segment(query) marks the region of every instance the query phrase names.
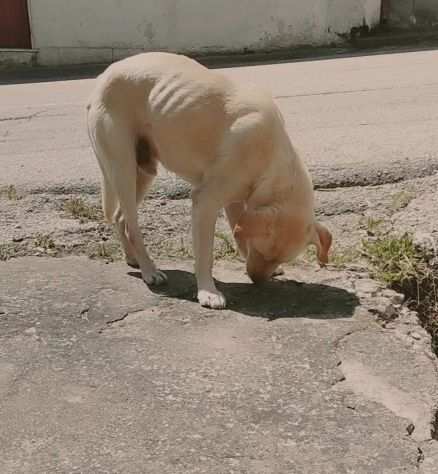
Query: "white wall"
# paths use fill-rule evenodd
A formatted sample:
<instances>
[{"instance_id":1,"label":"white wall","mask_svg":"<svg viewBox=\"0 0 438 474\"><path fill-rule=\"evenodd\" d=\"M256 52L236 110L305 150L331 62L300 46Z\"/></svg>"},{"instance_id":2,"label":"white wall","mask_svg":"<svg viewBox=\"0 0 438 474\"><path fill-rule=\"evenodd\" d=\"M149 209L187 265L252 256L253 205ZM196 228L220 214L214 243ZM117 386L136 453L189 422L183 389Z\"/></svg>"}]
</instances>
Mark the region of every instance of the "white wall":
<instances>
[{"instance_id":1,"label":"white wall","mask_svg":"<svg viewBox=\"0 0 438 474\"><path fill-rule=\"evenodd\" d=\"M429 20L436 21L438 20L438 0L416 0L415 7L415 14L424 18L428 18Z\"/></svg>"},{"instance_id":2,"label":"white wall","mask_svg":"<svg viewBox=\"0 0 438 474\"><path fill-rule=\"evenodd\" d=\"M416 25L433 24L438 21L438 0L391 0L390 9L390 22L395 26L402 26L407 27Z\"/></svg>"},{"instance_id":3,"label":"white wall","mask_svg":"<svg viewBox=\"0 0 438 474\"><path fill-rule=\"evenodd\" d=\"M351 27L360 25L365 21L369 26L378 23L380 12L380 0L65 0L29 0L33 47L40 49L40 63L78 63L102 61L107 62L143 50L165 50L202 53L242 51L246 48L253 50L263 50L306 45L319 45L339 41L338 33L350 32Z\"/></svg>"}]
</instances>

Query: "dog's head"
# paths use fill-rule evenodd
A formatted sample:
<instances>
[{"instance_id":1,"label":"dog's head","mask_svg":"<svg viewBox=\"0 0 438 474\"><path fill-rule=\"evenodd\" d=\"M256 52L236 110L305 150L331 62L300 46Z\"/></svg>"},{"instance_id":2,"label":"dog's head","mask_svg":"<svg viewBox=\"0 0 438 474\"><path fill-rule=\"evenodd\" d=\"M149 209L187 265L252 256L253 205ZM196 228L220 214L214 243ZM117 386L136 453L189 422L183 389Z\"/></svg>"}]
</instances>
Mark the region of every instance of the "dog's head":
<instances>
[{"instance_id":1,"label":"dog's head","mask_svg":"<svg viewBox=\"0 0 438 474\"><path fill-rule=\"evenodd\" d=\"M317 257L321 265L328 263L328 254L332 241L332 236L326 227L314 221L313 213L309 213L309 216L289 210L270 207L261 207L254 210L246 211L241 217L233 232L236 239L245 242L247 249L247 273L254 282L259 282L269 279L280 264L295 258L309 245L315 245L317 249Z\"/></svg>"}]
</instances>

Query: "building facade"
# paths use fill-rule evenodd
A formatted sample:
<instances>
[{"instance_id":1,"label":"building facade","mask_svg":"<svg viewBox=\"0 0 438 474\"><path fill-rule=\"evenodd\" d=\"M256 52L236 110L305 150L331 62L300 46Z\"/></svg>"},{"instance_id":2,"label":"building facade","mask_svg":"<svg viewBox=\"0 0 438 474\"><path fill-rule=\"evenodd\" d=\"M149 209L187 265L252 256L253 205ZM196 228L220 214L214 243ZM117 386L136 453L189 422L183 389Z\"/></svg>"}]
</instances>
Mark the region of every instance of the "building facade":
<instances>
[{"instance_id":1,"label":"building facade","mask_svg":"<svg viewBox=\"0 0 438 474\"><path fill-rule=\"evenodd\" d=\"M0 56L9 52L31 55L34 62L45 65L99 63L107 63L141 51L161 50L197 54L228 53L251 51L258 52L303 46L319 46L342 42L342 38L354 28L366 25L371 28L380 23L382 0L93 0L0 0ZM436 0L421 0L433 4Z\"/></svg>"}]
</instances>

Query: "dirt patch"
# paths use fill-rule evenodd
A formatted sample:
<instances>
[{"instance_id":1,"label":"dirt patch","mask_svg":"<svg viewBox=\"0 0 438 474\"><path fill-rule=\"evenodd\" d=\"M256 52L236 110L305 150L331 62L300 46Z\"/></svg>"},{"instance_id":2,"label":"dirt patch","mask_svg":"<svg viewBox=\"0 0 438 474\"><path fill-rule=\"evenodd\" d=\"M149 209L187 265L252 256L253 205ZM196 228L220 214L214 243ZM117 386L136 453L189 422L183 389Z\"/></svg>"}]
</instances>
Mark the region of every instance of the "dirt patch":
<instances>
[{"instance_id":1,"label":"dirt patch","mask_svg":"<svg viewBox=\"0 0 438 474\"><path fill-rule=\"evenodd\" d=\"M13 257L30 256L45 256L62 257L72 255L87 255L92 258L99 258L109 261L121 260L123 256L111 225L103 223L99 196L95 194L75 194L67 195L47 193L27 194L20 199L0 199L0 260L6 260ZM191 227L191 205L190 200L147 199L139 211L139 219L145 241L152 256L156 258L164 257L177 258L192 258ZM232 234L222 214L218 221L215 246L215 257L222 259L235 257Z\"/></svg>"},{"instance_id":2,"label":"dirt patch","mask_svg":"<svg viewBox=\"0 0 438 474\"><path fill-rule=\"evenodd\" d=\"M122 255L112 227L102 222L100 197L94 188L63 195L58 189L26 194L11 185L3 188L0 200L0 259L4 260L18 256L35 255L50 255L55 257L73 255L85 255L110 261L122 259ZM360 251L362 240L377 231L381 232L394 227L394 219L426 190L433 191L438 183L437 177L431 177L393 184L324 190L316 191L318 219L326 223L334 234L334 242L331 264L337 267L366 266ZM175 182L174 200L153 192L151 198L145 200L139 211L139 220L149 252L156 258L192 258L191 215L191 200L179 196L180 186ZM216 229L215 250L215 259L233 259L238 258L227 222L221 213ZM315 256L312 248L299 261L315 261Z\"/></svg>"}]
</instances>

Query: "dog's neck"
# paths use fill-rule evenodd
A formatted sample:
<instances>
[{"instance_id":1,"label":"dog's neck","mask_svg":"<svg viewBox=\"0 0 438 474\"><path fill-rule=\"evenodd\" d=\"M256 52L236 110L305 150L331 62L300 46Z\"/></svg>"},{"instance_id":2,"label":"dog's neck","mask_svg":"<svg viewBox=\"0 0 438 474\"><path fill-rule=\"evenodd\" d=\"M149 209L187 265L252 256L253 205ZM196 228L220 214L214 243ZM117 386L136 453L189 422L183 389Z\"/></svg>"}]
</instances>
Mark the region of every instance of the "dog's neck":
<instances>
[{"instance_id":1,"label":"dog's neck","mask_svg":"<svg viewBox=\"0 0 438 474\"><path fill-rule=\"evenodd\" d=\"M246 202L248 208L255 208L263 206L277 206L282 207L287 203L304 211L313 212L314 202L313 184L309 173L304 163L298 155L290 142L287 136L285 141L276 153L265 171L254 184Z\"/></svg>"}]
</instances>

